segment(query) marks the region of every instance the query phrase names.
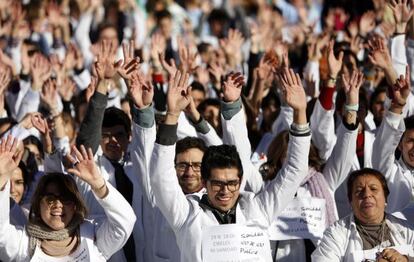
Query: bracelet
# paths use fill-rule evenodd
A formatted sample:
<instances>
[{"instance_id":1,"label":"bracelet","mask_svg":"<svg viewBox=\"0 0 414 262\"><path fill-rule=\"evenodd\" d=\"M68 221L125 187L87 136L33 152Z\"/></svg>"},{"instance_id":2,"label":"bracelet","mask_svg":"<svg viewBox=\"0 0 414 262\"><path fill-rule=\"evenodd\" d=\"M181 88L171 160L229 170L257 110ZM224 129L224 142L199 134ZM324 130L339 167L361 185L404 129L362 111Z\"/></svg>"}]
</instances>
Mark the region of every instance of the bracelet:
<instances>
[{"instance_id":1,"label":"bracelet","mask_svg":"<svg viewBox=\"0 0 414 262\"><path fill-rule=\"evenodd\" d=\"M309 123L304 124L300 124L292 123L291 126L291 128L295 130L296 131L304 131L309 129Z\"/></svg>"},{"instance_id":2,"label":"bracelet","mask_svg":"<svg viewBox=\"0 0 414 262\"><path fill-rule=\"evenodd\" d=\"M356 111L356 113L359 109L359 104L355 104L351 105L345 104L344 109L347 111Z\"/></svg>"},{"instance_id":3,"label":"bracelet","mask_svg":"<svg viewBox=\"0 0 414 262\"><path fill-rule=\"evenodd\" d=\"M165 114L170 115L177 117L178 118L180 114L175 114L168 111L167 112L167 113Z\"/></svg>"},{"instance_id":4,"label":"bracelet","mask_svg":"<svg viewBox=\"0 0 414 262\"><path fill-rule=\"evenodd\" d=\"M95 188L91 188L95 191L99 191L103 189L106 185L106 182L105 179L103 185L99 187L94 189Z\"/></svg>"}]
</instances>

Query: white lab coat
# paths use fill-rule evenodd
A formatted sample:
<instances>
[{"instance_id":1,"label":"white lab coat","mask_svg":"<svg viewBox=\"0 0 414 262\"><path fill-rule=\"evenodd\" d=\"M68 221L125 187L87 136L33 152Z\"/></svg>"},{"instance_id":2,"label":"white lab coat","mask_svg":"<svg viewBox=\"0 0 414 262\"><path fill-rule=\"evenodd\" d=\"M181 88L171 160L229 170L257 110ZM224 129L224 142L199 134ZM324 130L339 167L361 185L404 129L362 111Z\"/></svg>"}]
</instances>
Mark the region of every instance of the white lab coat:
<instances>
[{"instance_id":1,"label":"white lab coat","mask_svg":"<svg viewBox=\"0 0 414 262\"><path fill-rule=\"evenodd\" d=\"M201 240L203 229L209 226L220 225L211 210L204 210L200 207L198 199L193 196L185 196L180 187L175 172L174 163L175 145L168 145L155 144L151 162L151 184L157 205L173 229L176 235L178 245L181 252L181 261L186 262L190 262L202 261L202 256L201 249L202 245ZM253 193L241 192L239 200L236 207L236 224L253 225L261 228L266 229L274 219L286 206L293 197L300 183L306 175L310 141L310 136L291 136L289 146L286 163L278 175L276 179L257 195Z\"/></svg>"},{"instance_id":2,"label":"white lab coat","mask_svg":"<svg viewBox=\"0 0 414 262\"><path fill-rule=\"evenodd\" d=\"M391 112L387 112L385 117L377 133L377 136L374 143L373 164L374 168L380 171L385 176L390 192L387 203L387 211L390 212L401 211L411 203L414 190L414 180L413 171L406 166L402 159L396 161L394 153L405 130L405 126L402 115L395 114Z\"/></svg>"},{"instance_id":3,"label":"white lab coat","mask_svg":"<svg viewBox=\"0 0 414 262\"><path fill-rule=\"evenodd\" d=\"M81 225L81 241L86 241L89 254L91 261L104 261L110 258L113 253L122 248L132 231L136 218L131 207L118 191L109 184L107 184L108 188L108 195L102 199L95 196L97 203L104 209L106 217L101 221L85 220ZM11 225L9 218L9 196L10 186L8 182L3 191L0 191L0 208L3 212L0 212L0 259L4 261L30 261L28 248L29 246L29 237L24 227Z\"/></svg>"},{"instance_id":4,"label":"white lab coat","mask_svg":"<svg viewBox=\"0 0 414 262\"><path fill-rule=\"evenodd\" d=\"M353 215L350 215L338 221L325 231L323 239L312 255L312 262L349 262L354 261L352 254L356 251L363 251L363 245L362 240L357 230ZM413 246L414 242L414 232L412 226L405 221L391 215L387 214L386 219L387 226L389 227L392 240L395 245L409 245ZM408 254L405 255L413 256L413 250Z\"/></svg>"},{"instance_id":5,"label":"white lab coat","mask_svg":"<svg viewBox=\"0 0 414 262\"><path fill-rule=\"evenodd\" d=\"M143 210L145 216L151 219L144 220L145 242L147 246L145 254L145 261L160 262L167 261L174 262L179 262L181 256L180 251L176 243L176 238L174 232L156 205L150 182L150 160L155 142L156 136L156 129L155 124L148 128L142 127L134 121L132 131L133 141L137 141L131 153L131 158L134 168L140 171L138 175L144 194L143 201L147 204L147 208ZM207 134L195 133L208 145L219 145L221 142L211 125L210 130ZM201 196L206 192L203 188L200 192L192 194L192 196L201 200ZM176 176L175 172L173 175Z\"/></svg>"},{"instance_id":6,"label":"white lab coat","mask_svg":"<svg viewBox=\"0 0 414 262\"><path fill-rule=\"evenodd\" d=\"M354 158L354 154L356 147L357 130L349 130L341 124L338 128L338 139L336 139L334 147L322 172L329 187L328 190L333 200L335 191L343 182L347 176ZM247 135L247 130L244 118L244 112L241 110L229 120L222 119L222 123L224 134L224 142L235 145L241 157L248 187L254 190L255 193L259 192L264 186L264 182L258 171L250 162L251 147ZM305 246L303 240L292 240L288 241L281 241L279 244L276 257L277 261L290 261L294 262L305 261ZM302 197L312 197L307 184L298 187L296 195ZM336 219L338 219L335 202L334 203ZM273 250L275 247L275 241L271 241Z\"/></svg>"}]
</instances>

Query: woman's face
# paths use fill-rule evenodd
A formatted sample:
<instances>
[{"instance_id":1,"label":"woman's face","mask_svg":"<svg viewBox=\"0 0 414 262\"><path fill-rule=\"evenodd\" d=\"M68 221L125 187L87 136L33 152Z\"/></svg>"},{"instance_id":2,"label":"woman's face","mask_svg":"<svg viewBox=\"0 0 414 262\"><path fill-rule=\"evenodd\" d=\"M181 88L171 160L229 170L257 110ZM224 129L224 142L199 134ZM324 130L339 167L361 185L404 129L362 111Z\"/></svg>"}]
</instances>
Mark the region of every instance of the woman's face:
<instances>
[{"instance_id":1,"label":"woman's face","mask_svg":"<svg viewBox=\"0 0 414 262\"><path fill-rule=\"evenodd\" d=\"M76 207L74 201L66 196L60 194L61 190L55 183L51 183L46 186L46 189L44 195L41 199L40 207L40 211L41 217L44 223L54 230L60 230L66 227L71 221L75 213Z\"/></svg>"},{"instance_id":2,"label":"woman's face","mask_svg":"<svg viewBox=\"0 0 414 262\"><path fill-rule=\"evenodd\" d=\"M364 175L357 178L354 182L352 186L352 197L351 204L355 217L363 223L366 224L377 224L381 223L384 217L385 205L386 201L384 191L380 181L376 177L372 175Z\"/></svg>"},{"instance_id":3,"label":"woman's face","mask_svg":"<svg viewBox=\"0 0 414 262\"><path fill-rule=\"evenodd\" d=\"M24 180L22 171L20 168L16 168L12 173L10 180L11 185L10 190L10 195L16 203L20 203L24 193Z\"/></svg>"}]
</instances>

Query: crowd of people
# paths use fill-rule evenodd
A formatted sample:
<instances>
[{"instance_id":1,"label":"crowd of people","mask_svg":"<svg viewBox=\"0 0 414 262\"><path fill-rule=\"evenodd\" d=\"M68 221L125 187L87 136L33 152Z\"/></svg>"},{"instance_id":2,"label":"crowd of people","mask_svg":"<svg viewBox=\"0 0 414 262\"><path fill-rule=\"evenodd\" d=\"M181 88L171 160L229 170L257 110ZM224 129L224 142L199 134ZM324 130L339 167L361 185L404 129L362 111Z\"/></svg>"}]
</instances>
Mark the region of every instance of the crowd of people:
<instances>
[{"instance_id":1,"label":"crowd of people","mask_svg":"<svg viewBox=\"0 0 414 262\"><path fill-rule=\"evenodd\" d=\"M414 90L414 0L325 1L320 0L0 0L0 261L45 261L49 262L88 261L178 262L213 261L279 261L283 262L320 261L414 261Z\"/></svg>"}]
</instances>

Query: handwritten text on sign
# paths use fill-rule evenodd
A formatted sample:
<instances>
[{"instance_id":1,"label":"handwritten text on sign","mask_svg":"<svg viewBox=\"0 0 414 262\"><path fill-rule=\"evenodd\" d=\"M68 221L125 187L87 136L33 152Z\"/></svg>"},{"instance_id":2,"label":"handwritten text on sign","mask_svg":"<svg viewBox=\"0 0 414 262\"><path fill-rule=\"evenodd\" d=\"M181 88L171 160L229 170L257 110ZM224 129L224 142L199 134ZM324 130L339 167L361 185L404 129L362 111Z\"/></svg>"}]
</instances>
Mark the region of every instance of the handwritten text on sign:
<instances>
[{"instance_id":1,"label":"handwritten text on sign","mask_svg":"<svg viewBox=\"0 0 414 262\"><path fill-rule=\"evenodd\" d=\"M289 204L269 229L270 240L308 239L314 239L321 238L325 229L326 209L325 200L317 198L294 198Z\"/></svg>"},{"instance_id":2,"label":"handwritten text on sign","mask_svg":"<svg viewBox=\"0 0 414 262\"><path fill-rule=\"evenodd\" d=\"M226 262L268 262L272 261L269 240L267 233L257 228L233 224L231 225L223 225L210 227L203 229L202 251L203 257L203 261Z\"/></svg>"}]
</instances>

